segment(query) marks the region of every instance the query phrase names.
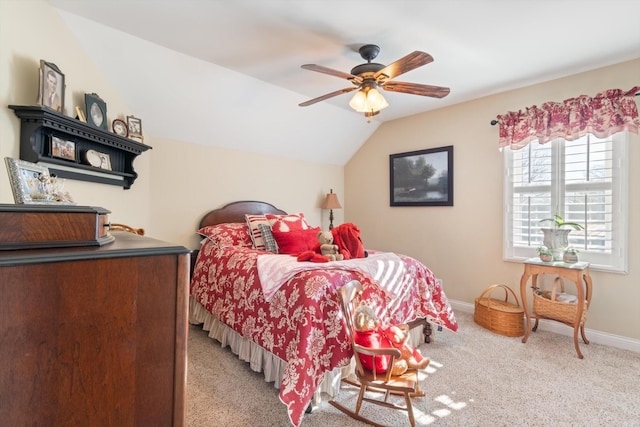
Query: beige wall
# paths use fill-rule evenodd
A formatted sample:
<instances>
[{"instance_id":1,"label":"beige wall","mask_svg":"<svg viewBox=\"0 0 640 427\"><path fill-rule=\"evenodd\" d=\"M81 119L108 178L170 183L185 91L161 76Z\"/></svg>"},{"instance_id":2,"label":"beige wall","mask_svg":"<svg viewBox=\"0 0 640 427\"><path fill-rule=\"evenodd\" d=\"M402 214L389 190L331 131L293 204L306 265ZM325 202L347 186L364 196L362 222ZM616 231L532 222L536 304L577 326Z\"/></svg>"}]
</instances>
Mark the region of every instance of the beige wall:
<instances>
[{"instance_id":1,"label":"beige wall","mask_svg":"<svg viewBox=\"0 0 640 427\"><path fill-rule=\"evenodd\" d=\"M322 165L293 160L161 139L156 138L153 149L152 194L152 214L151 227L157 235L168 241L175 241L193 248L197 247L198 238L194 235L199 219L209 210L235 200L258 200L267 201L290 213L303 212L311 224L329 229L328 213L318 209L331 187L343 198L343 166ZM335 210L333 223L342 222L342 211Z\"/></svg>"},{"instance_id":2,"label":"beige wall","mask_svg":"<svg viewBox=\"0 0 640 427\"><path fill-rule=\"evenodd\" d=\"M489 284L505 283L517 291L523 269L522 264L502 261L502 154L497 150L498 128L489 124L498 114L549 101L559 101L582 94L593 94L609 88L629 89L640 82L640 59L590 72L492 96L384 124L355 155L345 167L346 220L360 225L365 246L405 253L423 261L443 280L448 298L471 304ZM640 138L633 134L630 140L629 273L625 275L593 271L594 293L587 327L600 331L640 340L640 194L637 190L640 183ZM389 207L389 154L447 145L454 145L454 207Z\"/></svg>"},{"instance_id":3,"label":"beige wall","mask_svg":"<svg viewBox=\"0 0 640 427\"><path fill-rule=\"evenodd\" d=\"M146 229L148 235L192 248L199 246L195 230L200 217L209 210L236 200L265 200L288 212L304 212L312 224L328 228L328 213L319 209L321 201L331 187L343 198L343 166L316 164L207 146L167 140L158 135L145 135L145 142L154 147L135 159L134 167L139 176L130 190L108 185L67 180L65 186L79 205L101 206L112 211L111 220ZM84 106L84 92L96 92L106 101L109 121L132 114L119 94L104 77L62 21L56 11L40 0L22 1L0 0L0 105L30 105L36 103L38 88L38 70L40 58L55 63L65 75L67 88L64 113L71 116L76 105ZM0 107L0 157L19 158L19 121L11 109ZM0 203L14 203L6 172L0 172ZM146 72L145 68L122 65L127 73ZM341 222L343 211L334 211L336 222Z\"/></svg>"}]
</instances>

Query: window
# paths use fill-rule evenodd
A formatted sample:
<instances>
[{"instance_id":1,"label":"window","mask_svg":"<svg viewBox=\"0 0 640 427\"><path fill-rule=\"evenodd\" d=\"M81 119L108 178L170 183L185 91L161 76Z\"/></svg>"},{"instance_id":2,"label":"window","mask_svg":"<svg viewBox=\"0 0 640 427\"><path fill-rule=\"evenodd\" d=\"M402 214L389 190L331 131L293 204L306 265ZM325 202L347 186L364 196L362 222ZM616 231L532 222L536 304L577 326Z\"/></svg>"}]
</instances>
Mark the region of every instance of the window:
<instances>
[{"instance_id":1,"label":"window","mask_svg":"<svg viewBox=\"0 0 640 427\"><path fill-rule=\"evenodd\" d=\"M591 262L591 268L626 273L627 269L627 228L628 168L627 153L628 137L626 132L621 132L607 138L601 139L589 134L573 141L557 139L545 144L531 143L519 150L504 150L504 196L505 212L503 251L505 260L520 260L536 256L536 248L542 245L543 235L540 220L558 214L569 222L576 222L584 226L584 231L572 230L569 234L569 245L579 250L579 260Z\"/></svg>"}]
</instances>

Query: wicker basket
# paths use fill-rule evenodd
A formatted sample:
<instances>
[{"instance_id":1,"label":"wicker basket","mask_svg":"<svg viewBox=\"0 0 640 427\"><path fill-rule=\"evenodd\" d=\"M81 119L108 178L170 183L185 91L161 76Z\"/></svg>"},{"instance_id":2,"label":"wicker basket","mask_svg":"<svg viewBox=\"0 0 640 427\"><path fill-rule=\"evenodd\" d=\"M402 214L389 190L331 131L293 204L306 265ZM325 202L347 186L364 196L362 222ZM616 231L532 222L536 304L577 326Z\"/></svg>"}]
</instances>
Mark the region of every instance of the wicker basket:
<instances>
[{"instance_id":1,"label":"wicker basket","mask_svg":"<svg viewBox=\"0 0 640 427\"><path fill-rule=\"evenodd\" d=\"M490 286L484 290L480 297L475 299L474 321L478 324L495 333L511 337L518 337L524 335L524 312L523 308L519 306L518 300L514 292L508 286L499 284ZM503 288L505 292L504 301L491 298L492 291L499 288ZM509 294L513 296L515 304L508 302Z\"/></svg>"},{"instance_id":2,"label":"wicker basket","mask_svg":"<svg viewBox=\"0 0 640 427\"><path fill-rule=\"evenodd\" d=\"M534 315L560 321L574 326L577 315L578 307L578 303L568 303L556 301L556 296L559 288L562 293L565 291L564 282L561 277L555 277L552 288L550 292L543 292L540 294L534 291L533 296L533 311ZM588 303L585 299L581 322L580 325L585 324L588 308Z\"/></svg>"}]
</instances>

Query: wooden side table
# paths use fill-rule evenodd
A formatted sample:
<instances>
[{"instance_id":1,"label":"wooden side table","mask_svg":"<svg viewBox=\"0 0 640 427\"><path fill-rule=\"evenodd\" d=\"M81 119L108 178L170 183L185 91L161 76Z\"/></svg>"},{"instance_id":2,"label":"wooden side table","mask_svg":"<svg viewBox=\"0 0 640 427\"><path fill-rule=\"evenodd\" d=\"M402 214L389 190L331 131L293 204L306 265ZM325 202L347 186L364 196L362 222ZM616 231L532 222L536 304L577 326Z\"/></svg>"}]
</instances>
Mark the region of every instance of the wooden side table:
<instances>
[{"instance_id":1,"label":"wooden side table","mask_svg":"<svg viewBox=\"0 0 640 427\"><path fill-rule=\"evenodd\" d=\"M538 321L541 316L534 313L535 323L532 329L530 326L530 316L527 301L527 293L526 286L530 276L532 279L532 288L537 287L537 279L539 274L549 274L559 276L575 283L577 290L577 314L573 324L562 322L574 328L574 343L577 354L580 359L584 358L579 348L578 337L578 330L580 330L582 338L585 344L590 344L585 335L584 322L581 321L583 312L590 305L592 293L592 282L589 270L589 262L579 262L571 264L560 262L544 262L537 258L529 258L524 263L524 273L521 279L520 286L520 291L525 315L526 323L525 334L521 342L526 343L531 330L535 331L538 325ZM550 318L550 320L559 320Z\"/></svg>"}]
</instances>

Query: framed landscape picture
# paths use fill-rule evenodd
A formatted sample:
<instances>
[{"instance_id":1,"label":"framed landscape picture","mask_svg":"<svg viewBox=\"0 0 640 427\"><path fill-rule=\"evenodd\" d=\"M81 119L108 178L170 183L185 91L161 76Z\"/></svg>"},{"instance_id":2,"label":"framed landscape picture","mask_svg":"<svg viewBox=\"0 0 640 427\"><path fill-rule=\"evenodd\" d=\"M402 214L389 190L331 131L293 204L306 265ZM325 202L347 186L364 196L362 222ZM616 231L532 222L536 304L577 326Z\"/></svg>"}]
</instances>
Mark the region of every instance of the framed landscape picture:
<instances>
[{"instance_id":1,"label":"framed landscape picture","mask_svg":"<svg viewBox=\"0 0 640 427\"><path fill-rule=\"evenodd\" d=\"M390 206L453 206L453 146L446 146L437 148L394 154L390 155Z\"/></svg>"}]
</instances>

